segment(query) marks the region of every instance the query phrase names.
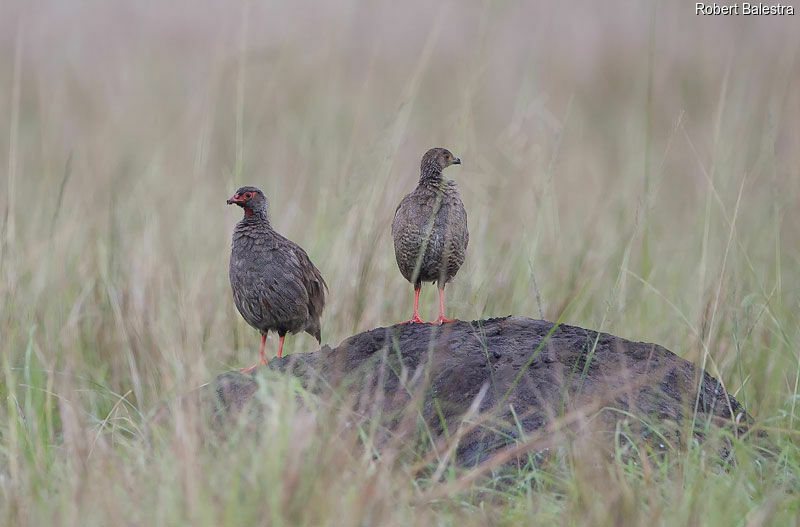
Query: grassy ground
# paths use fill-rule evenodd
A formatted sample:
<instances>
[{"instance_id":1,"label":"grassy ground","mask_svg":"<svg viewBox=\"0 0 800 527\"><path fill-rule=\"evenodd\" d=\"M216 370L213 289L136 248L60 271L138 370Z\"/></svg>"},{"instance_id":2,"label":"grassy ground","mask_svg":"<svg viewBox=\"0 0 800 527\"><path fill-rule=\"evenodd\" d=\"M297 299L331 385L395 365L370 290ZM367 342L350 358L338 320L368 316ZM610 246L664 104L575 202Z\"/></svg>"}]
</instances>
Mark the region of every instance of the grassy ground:
<instances>
[{"instance_id":1,"label":"grassy ground","mask_svg":"<svg viewBox=\"0 0 800 527\"><path fill-rule=\"evenodd\" d=\"M530 522L576 525L787 525L798 517L800 294L800 34L795 17L695 17L693 5L674 2L579 2L566 6L497 2L247 2L128 2L12 2L0 5L0 204L3 208L0 254L0 523L11 525L253 525L511 525ZM724 467L695 443L660 458L609 455L588 437L565 443L547 462L499 486L471 471L448 471L442 484L413 477L404 448L374 456L336 410L297 410L292 384L270 388L271 413L260 436L215 445L192 412L177 409L173 425L152 435L145 424L160 403L257 358L258 337L234 309L226 275L230 232L240 212L224 202L240 184L256 184L270 197L273 226L305 247L331 286L323 323L323 342L334 345L354 332L409 318L413 292L395 267L389 229L395 205L415 185L420 155L434 145L449 147L465 164L447 170L460 186L468 210L471 240L466 263L447 292L449 314L465 319L512 314L551 319L664 345L717 376L771 434L774 457L765 462L747 442L737 446L737 464ZM290 354L315 350L314 340L303 334L286 342ZM436 292L425 289L423 318L435 317Z\"/></svg>"}]
</instances>

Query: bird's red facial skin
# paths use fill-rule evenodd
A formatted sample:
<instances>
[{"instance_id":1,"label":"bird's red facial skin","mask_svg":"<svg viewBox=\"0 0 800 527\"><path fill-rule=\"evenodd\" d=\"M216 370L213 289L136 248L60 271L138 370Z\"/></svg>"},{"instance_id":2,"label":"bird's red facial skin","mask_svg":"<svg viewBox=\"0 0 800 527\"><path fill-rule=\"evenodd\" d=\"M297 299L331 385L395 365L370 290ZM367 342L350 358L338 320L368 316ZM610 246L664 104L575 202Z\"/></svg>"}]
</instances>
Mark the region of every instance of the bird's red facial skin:
<instances>
[{"instance_id":1,"label":"bird's red facial skin","mask_svg":"<svg viewBox=\"0 0 800 527\"><path fill-rule=\"evenodd\" d=\"M249 192L247 192L243 194L236 194L231 198L231 202L236 203L243 203L250 200L253 196L253 193Z\"/></svg>"},{"instance_id":2,"label":"bird's red facial skin","mask_svg":"<svg viewBox=\"0 0 800 527\"><path fill-rule=\"evenodd\" d=\"M245 213L245 217L249 218L253 214L253 210L249 208L246 208L244 209Z\"/></svg>"}]
</instances>

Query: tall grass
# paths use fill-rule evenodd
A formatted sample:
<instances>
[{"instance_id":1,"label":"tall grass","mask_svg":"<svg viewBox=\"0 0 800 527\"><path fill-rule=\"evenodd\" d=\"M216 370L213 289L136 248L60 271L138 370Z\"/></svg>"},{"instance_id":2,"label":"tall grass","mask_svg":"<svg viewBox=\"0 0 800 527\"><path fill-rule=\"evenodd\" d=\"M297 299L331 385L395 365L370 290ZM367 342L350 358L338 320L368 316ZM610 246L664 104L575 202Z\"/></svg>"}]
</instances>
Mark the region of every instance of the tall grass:
<instances>
[{"instance_id":1,"label":"tall grass","mask_svg":"<svg viewBox=\"0 0 800 527\"><path fill-rule=\"evenodd\" d=\"M800 37L793 18L695 17L693 7L667 2L542 4L493 2L367 3L344 0L319 6L310 2L6 2L0 9L0 136L2 229L0 240L0 394L0 511L3 524L44 524L511 525L523 522L579 524L786 524L798 516L800 335L800 206ZM449 147L465 164L447 170L458 183L468 210L471 241L465 265L447 290L448 314L469 319L511 314L548 318L664 345L720 378L773 438L772 459L765 463L752 443L736 440L736 464L722 465L697 443L659 457L609 451L607 437L580 436L502 482L492 470L444 471L442 481L412 475L408 449L372 450L337 408L297 407L298 386L287 380L263 388L271 408L259 433L218 444L191 410L175 407L171 426L154 434L147 424L159 405L255 358L259 337L236 313L226 278L230 233L239 213L223 203L239 184L256 184L268 195L273 226L305 247L331 286L323 321L323 341L333 346L354 332L409 318L413 291L396 270L389 233L395 205L416 183L420 155L432 145ZM286 343L289 354L315 350L311 337L295 336ZM436 311L435 291L423 288L424 319Z\"/></svg>"}]
</instances>

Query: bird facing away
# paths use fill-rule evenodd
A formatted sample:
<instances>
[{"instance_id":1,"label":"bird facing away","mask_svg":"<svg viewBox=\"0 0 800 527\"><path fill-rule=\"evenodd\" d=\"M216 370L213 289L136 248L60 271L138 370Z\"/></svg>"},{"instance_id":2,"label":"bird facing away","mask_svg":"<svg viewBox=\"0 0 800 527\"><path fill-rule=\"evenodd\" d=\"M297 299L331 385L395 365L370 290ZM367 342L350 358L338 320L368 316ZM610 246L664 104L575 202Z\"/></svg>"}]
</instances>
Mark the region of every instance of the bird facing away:
<instances>
[{"instance_id":1,"label":"bird facing away","mask_svg":"<svg viewBox=\"0 0 800 527\"><path fill-rule=\"evenodd\" d=\"M396 211L392 226L392 233L397 264L403 276L414 285L415 294L413 318L403 323L423 323L418 310L419 298L422 282L436 282L439 290L439 315L434 324L454 321L444 317L444 287L456 274L463 263L469 239L466 211L454 181L443 178L442 171L448 166L462 162L445 148L431 148L422 157L419 183L415 190L403 198Z\"/></svg>"},{"instance_id":2,"label":"bird facing away","mask_svg":"<svg viewBox=\"0 0 800 527\"><path fill-rule=\"evenodd\" d=\"M237 223L233 232L229 274L235 305L246 322L261 332L261 345L260 350L261 364L266 364L265 342L268 331L277 331L280 340L277 356L281 358L285 335L305 331L321 342L320 316L324 307L326 284L321 274L301 247L276 232L268 220L268 202L262 191L255 187L247 186L239 189L226 203L238 205L244 209L244 217ZM246 373L255 369L255 365L242 371Z\"/></svg>"}]
</instances>

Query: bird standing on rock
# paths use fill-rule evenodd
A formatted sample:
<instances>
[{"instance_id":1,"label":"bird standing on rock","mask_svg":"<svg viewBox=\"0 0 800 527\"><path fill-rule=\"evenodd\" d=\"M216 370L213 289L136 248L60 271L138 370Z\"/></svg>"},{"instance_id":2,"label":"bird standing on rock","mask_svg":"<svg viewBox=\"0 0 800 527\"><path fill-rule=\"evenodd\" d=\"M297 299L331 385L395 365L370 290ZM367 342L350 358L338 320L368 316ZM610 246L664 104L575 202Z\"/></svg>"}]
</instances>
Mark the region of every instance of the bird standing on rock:
<instances>
[{"instance_id":1,"label":"bird standing on rock","mask_svg":"<svg viewBox=\"0 0 800 527\"><path fill-rule=\"evenodd\" d=\"M244 217L236 225L233 235L229 274L235 305L246 322L261 332L260 364L267 364L265 353L265 342L268 331L277 331L280 340L277 356L281 358L285 335L305 331L321 342L320 316L324 307L326 284L321 274L301 247L276 232L268 221L267 200L262 191L255 187L247 186L239 189L226 203L238 205L244 209ZM245 373L252 371L257 365L241 371Z\"/></svg>"},{"instance_id":2,"label":"bird standing on rock","mask_svg":"<svg viewBox=\"0 0 800 527\"><path fill-rule=\"evenodd\" d=\"M438 282L440 315L432 324L438 324L455 321L444 317L444 287L456 274L463 263L469 238L465 209L454 181L443 178L442 171L450 165L462 163L451 152L443 148L431 148L422 157L419 183L415 190L403 198L396 211L392 226L392 233L397 264L403 276L414 285L415 293L413 318L403 323L423 323L418 311L419 297L422 282Z\"/></svg>"}]
</instances>

